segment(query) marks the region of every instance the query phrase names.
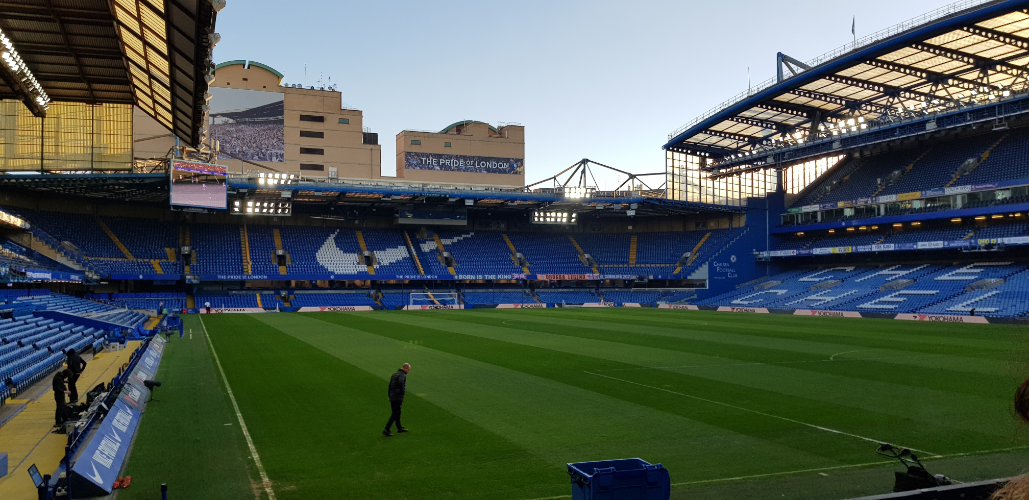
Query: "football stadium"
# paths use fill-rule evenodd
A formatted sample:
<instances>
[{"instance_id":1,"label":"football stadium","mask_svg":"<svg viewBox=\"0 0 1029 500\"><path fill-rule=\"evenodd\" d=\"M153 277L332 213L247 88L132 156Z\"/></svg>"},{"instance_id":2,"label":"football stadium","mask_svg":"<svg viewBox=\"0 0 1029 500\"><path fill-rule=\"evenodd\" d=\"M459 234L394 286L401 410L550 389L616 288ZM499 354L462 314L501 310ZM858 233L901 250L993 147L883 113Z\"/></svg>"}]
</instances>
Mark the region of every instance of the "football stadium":
<instances>
[{"instance_id":1,"label":"football stadium","mask_svg":"<svg viewBox=\"0 0 1029 500\"><path fill-rule=\"evenodd\" d=\"M271 61L214 60L218 16L226 0L4 0L0 5L0 489L2 500L40 499L640 499L1029 499L1029 143L1029 0L961 0L805 61L778 52L776 75L715 106L652 144L666 162L637 171L583 157L547 179L526 157L526 125L443 117L439 129L396 132L396 176L383 176L380 140L335 86L289 84ZM598 186L599 174L619 176L618 187Z\"/></svg>"}]
</instances>

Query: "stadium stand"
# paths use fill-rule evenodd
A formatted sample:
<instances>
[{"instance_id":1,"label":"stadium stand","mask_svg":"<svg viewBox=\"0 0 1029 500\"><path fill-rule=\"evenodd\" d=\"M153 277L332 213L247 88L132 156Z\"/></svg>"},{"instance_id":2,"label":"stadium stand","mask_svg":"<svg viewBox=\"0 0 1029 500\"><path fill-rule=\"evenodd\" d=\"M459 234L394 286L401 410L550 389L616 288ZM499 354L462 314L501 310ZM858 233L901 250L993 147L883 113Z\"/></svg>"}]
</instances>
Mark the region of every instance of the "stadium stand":
<instances>
[{"instance_id":1,"label":"stadium stand","mask_svg":"<svg viewBox=\"0 0 1029 500\"><path fill-rule=\"evenodd\" d=\"M370 306L375 307L379 305L367 292L330 293L320 292L297 292L291 299L291 304L295 307L320 307L343 306Z\"/></svg>"}]
</instances>

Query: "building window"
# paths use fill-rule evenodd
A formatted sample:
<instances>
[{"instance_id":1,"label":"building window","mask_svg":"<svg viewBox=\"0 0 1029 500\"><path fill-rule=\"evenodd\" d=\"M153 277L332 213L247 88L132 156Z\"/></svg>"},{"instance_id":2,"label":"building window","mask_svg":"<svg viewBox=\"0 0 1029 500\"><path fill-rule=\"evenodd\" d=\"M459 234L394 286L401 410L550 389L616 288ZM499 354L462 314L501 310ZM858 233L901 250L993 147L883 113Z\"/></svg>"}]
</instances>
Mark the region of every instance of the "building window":
<instances>
[{"instance_id":1,"label":"building window","mask_svg":"<svg viewBox=\"0 0 1029 500\"><path fill-rule=\"evenodd\" d=\"M449 142L445 142L444 145L444 147L449 147L447 148L451 147L451 143Z\"/></svg>"},{"instance_id":2,"label":"building window","mask_svg":"<svg viewBox=\"0 0 1029 500\"><path fill-rule=\"evenodd\" d=\"M339 118L339 124L350 124L350 122L349 118Z\"/></svg>"},{"instance_id":3,"label":"building window","mask_svg":"<svg viewBox=\"0 0 1029 500\"><path fill-rule=\"evenodd\" d=\"M300 163L300 170L307 171L324 171L324 165L320 164L308 164Z\"/></svg>"},{"instance_id":4,"label":"building window","mask_svg":"<svg viewBox=\"0 0 1029 500\"><path fill-rule=\"evenodd\" d=\"M411 140L411 145L419 145L421 144L420 140Z\"/></svg>"},{"instance_id":5,"label":"building window","mask_svg":"<svg viewBox=\"0 0 1029 500\"><path fill-rule=\"evenodd\" d=\"M315 122L324 122L324 116L311 115L307 115L301 114L300 117L300 121Z\"/></svg>"},{"instance_id":6,"label":"building window","mask_svg":"<svg viewBox=\"0 0 1029 500\"><path fill-rule=\"evenodd\" d=\"M318 148L305 148L301 147L300 150L300 154L317 155L324 155L324 149Z\"/></svg>"},{"instance_id":7,"label":"building window","mask_svg":"<svg viewBox=\"0 0 1029 500\"><path fill-rule=\"evenodd\" d=\"M324 132L316 131L305 131L301 130L300 133L300 137L317 138L324 138Z\"/></svg>"}]
</instances>

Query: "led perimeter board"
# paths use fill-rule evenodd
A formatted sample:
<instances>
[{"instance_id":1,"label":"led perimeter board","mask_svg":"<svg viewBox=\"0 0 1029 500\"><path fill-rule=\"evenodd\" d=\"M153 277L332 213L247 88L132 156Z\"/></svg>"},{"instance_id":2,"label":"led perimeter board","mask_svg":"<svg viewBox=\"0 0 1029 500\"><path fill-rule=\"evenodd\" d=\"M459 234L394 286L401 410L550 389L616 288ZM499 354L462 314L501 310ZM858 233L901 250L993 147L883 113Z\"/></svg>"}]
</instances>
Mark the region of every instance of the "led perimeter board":
<instances>
[{"instance_id":1,"label":"led perimeter board","mask_svg":"<svg viewBox=\"0 0 1029 500\"><path fill-rule=\"evenodd\" d=\"M227 203L227 167L223 166L182 160L172 160L170 168L171 177L170 204L174 206L219 209L226 209Z\"/></svg>"}]
</instances>

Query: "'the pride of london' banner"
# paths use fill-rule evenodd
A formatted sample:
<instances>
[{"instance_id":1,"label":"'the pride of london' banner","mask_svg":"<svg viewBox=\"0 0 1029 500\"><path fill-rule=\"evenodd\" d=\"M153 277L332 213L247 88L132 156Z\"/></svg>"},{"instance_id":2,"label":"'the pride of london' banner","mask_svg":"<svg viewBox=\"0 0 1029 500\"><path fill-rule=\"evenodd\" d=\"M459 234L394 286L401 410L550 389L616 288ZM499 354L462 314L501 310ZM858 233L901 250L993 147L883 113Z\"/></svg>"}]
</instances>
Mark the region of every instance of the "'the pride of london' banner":
<instances>
[{"instance_id":1,"label":"'the pride of london' banner","mask_svg":"<svg viewBox=\"0 0 1029 500\"><path fill-rule=\"evenodd\" d=\"M524 159L454 155L427 153L405 152L405 169L485 173L504 174L524 174Z\"/></svg>"}]
</instances>

